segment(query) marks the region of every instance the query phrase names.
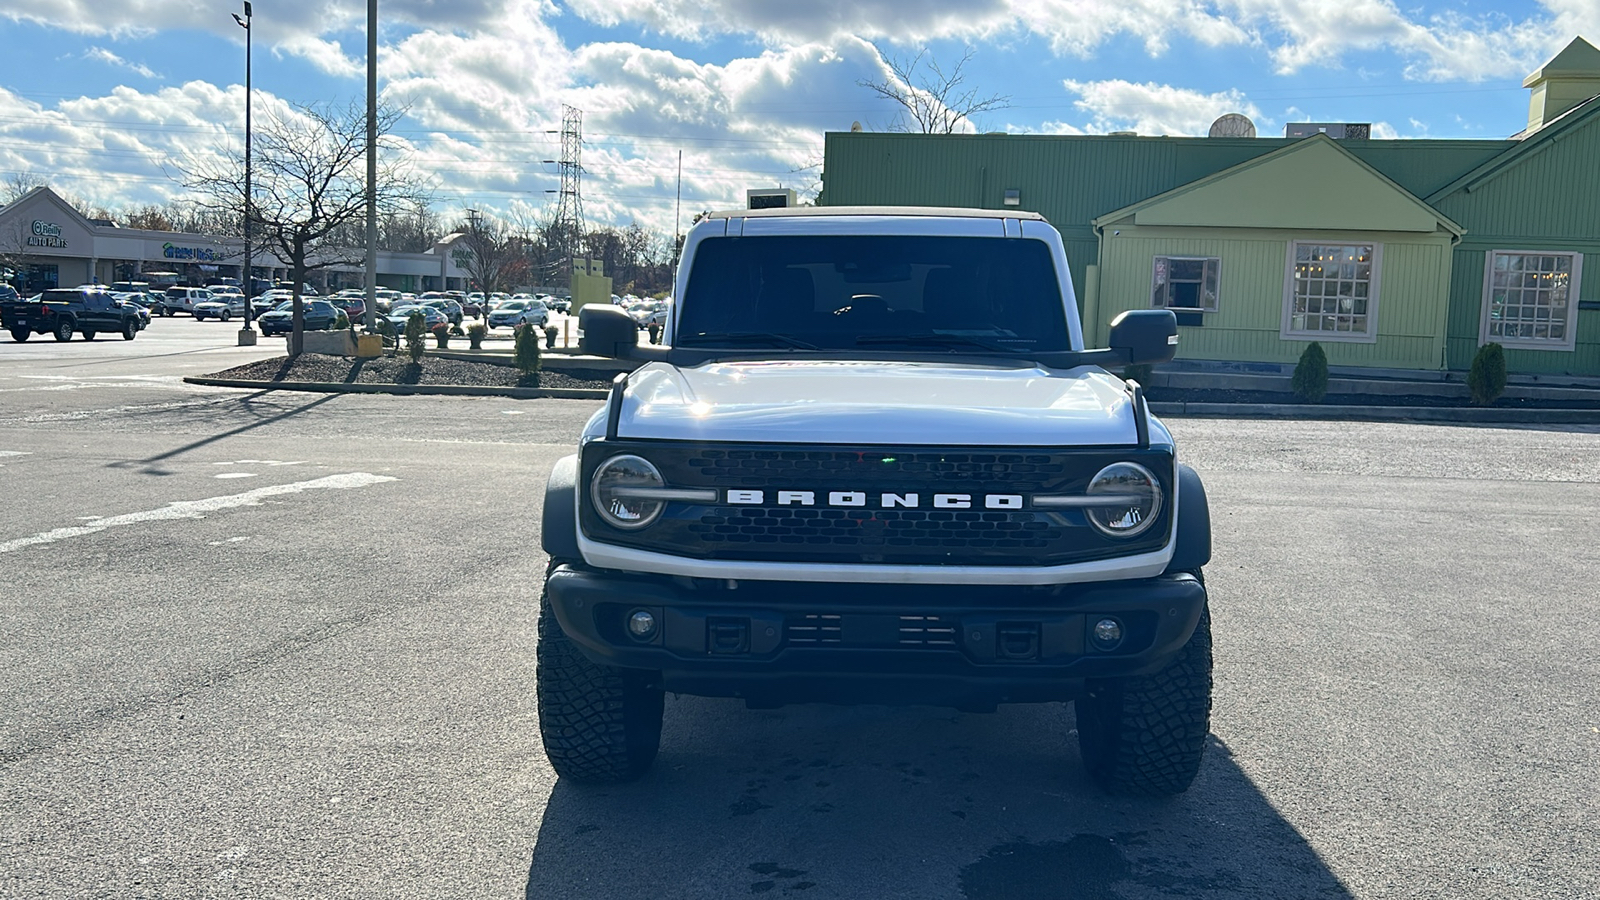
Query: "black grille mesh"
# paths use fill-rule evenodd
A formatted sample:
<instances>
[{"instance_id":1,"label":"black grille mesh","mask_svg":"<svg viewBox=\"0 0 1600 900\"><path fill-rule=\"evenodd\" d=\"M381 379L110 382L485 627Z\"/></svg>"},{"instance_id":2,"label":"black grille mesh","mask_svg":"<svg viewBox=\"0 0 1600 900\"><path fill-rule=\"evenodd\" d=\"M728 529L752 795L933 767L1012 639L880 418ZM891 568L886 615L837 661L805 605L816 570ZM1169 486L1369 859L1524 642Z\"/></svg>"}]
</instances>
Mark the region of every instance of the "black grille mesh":
<instances>
[{"instance_id":1,"label":"black grille mesh","mask_svg":"<svg viewBox=\"0 0 1600 900\"><path fill-rule=\"evenodd\" d=\"M586 504L582 513L585 532L605 542L692 558L791 562L1041 566L1107 558L1152 550L1164 544L1168 526L1162 521L1136 540L1115 542L1091 528L1079 510L954 510L929 508L934 493L1000 494L1081 494L1094 474L1113 461L1139 460L1158 474L1170 498L1172 463L1169 451L950 448L846 448L633 441L596 441L586 446L583 476L586 485L599 461L618 453L636 453L652 461L672 487L763 490L768 502L757 506L671 502L662 518L649 528L626 533L606 527ZM925 506L917 509L775 505L777 490L813 491L820 498L832 491L919 493Z\"/></svg>"}]
</instances>

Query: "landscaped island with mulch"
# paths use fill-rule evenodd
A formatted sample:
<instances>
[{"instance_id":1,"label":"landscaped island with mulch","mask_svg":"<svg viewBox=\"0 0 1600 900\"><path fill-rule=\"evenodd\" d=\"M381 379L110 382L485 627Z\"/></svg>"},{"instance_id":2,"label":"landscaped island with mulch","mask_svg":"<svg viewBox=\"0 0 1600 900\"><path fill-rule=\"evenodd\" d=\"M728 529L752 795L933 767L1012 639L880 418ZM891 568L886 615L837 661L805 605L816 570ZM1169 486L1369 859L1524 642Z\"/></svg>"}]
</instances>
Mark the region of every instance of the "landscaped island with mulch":
<instances>
[{"instance_id":1,"label":"landscaped island with mulch","mask_svg":"<svg viewBox=\"0 0 1600 900\"><path fill-rule=\"evenodd\" d=\"M487 387L535 387L549 389L605 389L611 385L611 377L603 373L583 372L566 373L553 365L530 377L511 366L426 356L419 363L412 363L409 358L384 357L365 359L308 353L293 357L274 357L214 373L210 378L271 382L295 382L360 384L445 385Z\"/></svg>"}]
</instances>

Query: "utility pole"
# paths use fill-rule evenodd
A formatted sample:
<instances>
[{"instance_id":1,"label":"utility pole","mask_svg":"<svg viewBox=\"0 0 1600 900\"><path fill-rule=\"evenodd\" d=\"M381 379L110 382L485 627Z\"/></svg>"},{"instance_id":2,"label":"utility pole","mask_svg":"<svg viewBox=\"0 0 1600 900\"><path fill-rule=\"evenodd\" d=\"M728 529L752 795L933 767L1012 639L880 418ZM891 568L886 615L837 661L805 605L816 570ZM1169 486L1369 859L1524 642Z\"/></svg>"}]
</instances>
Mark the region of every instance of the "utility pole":
<instances>
[{"instance_id":1,"label":"utility pole","mask_svg":"<svg viewBox=\"0 0 1600 900\"><path fill-rule=\"evenodd\" d=\"M242 293L245 300L244 321L238 336L238 346L251 346L256 344L256 334L252 326L253 321L251 221L252 217L252 130L251 111L252 5L248 0L243 3L244 19L234 14L235 21L246 30L247 51L246 56L246 86L245 153L243 239Z\"/></svg>"},{"instance_id":2,"label":"utility pole","mask_svg":"<svg viewBox=\"0 0 1600 900\"><path fill-rule=\"evenodd\" d=\"M376 300L377 228L376 182L377 172L377 0L368 0L367 45L367 90L366 205L365 316L368 335L376 332L377 304Z\"/></svg>"},{"instance_id":3,"label":"utility pole","mask_svg":"<svg viewBox=\"0 0 1600 900\"><path fill-rule=\"evenodd\" d=\"M681 199L682 153L681 148L678 152L677 179L677 197L676 204L673 261L673 267L676 269L681 243Z\"/></svg>"}]
</instances>

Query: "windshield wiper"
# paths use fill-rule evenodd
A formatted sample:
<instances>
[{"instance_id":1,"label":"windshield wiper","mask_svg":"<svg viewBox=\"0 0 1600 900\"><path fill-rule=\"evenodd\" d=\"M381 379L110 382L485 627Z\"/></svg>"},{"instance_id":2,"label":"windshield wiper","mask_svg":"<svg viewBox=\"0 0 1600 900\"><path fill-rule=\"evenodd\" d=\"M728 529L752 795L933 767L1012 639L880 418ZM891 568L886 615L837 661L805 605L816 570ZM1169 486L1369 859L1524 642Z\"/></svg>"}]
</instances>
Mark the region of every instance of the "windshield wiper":
<instances>
[{"instance_id":1,"label":"windshield wiper","mask_svg":"<svg viewBox=\"0 0 1600 900\"><path fill-rule=\"evenodd\" d=\"M698 333L679 338L677 342L679 346L696 346L729 342L736 343L746 341L764 341L795 349L816 351L822 349L817 346L780 333L752 331L748 332L724 332Z\"/></svg>"},{"instance_id":2,"label":"windshield wiper","mask_svg":"<svg viewBox=\"0 0 1600 900\"><path fill-rule=\"evenodd\" d=\"M988 351L1012 355L1022 351L969 335L937 332L922 332L902 335L869 335L858 338L856 342L858 346L901 344L913 345L964 346L977 347Z\"/></svg>"}]
</instances>

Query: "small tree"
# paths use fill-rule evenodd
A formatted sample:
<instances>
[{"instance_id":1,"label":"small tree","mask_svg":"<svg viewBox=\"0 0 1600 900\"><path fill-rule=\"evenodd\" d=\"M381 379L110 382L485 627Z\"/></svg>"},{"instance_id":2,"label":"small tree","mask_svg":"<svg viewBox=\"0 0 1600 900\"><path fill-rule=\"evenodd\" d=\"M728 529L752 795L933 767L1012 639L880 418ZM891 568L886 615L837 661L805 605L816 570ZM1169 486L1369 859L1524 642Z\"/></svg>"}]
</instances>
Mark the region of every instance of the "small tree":
<instances>
[{"instance_id":1,"label":"small tree","mask_svg":"<svg viewBox=\"0 0 1600 900\"><path fill-rule=\"evenodd\" d=\"M1502 395L1507 383L1507 369L1502 345L1490 342L1479 349L1471 364L1468 377L1468 385L1472 401L1475 405L1484 406L1490 405Z\"/></svg>"},{"instance_id":2,"label":"small tree","mask_svg":"<svg viewBox=\"0 0 1600 900\"><path fill-rule=\"evenodd\" d=\"M424 339L426 332L424 316L421 312L413 312L407 319L405 330L406 349L413 363L419 363L425 352L425 343Z\"/></svg>"},{"instance_id":3,"label":"small tree","mask_svg":"<svg viewBox=\"0 0 1600 900\"><path fill-rule=\"evenodd\" d=\"M538 375L542 365L541 350L539 344L540 331L530 324L525 323L517 326L514 331L515 339L514 361L518 369L524 373L525 381L530 381L536 386L538 382Z\"/></svg>"},{"instance_id":4,"label":"small tree","mask_svg":"<svg viewBox=\"0 0 1600 900\"><path fill-rule=\"evenodd\" d=\"M1318 404L1327 394L1329 377L1326 355L1318 342L1312 342L1302 354L1292 376L1291 387L1295 395L1305 402Z\"/></svg>"}]
</instances>

